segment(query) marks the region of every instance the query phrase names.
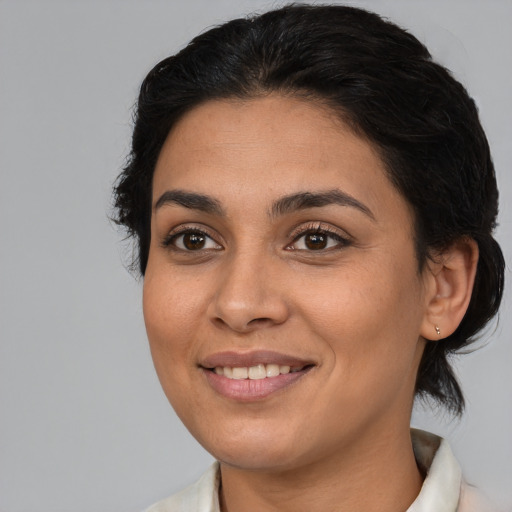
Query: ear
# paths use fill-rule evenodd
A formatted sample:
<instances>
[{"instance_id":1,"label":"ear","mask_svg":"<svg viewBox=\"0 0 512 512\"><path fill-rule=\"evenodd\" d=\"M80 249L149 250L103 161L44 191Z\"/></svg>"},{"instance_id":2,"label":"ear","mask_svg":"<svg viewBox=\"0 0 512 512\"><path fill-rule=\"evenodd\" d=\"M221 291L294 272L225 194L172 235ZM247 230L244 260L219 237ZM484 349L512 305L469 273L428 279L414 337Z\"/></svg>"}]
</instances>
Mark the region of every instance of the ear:
<instances>
[{"instance_id":1,"label":"ear","mask_svg":"<svg viewBox=\"0 0 512 512\"><path fill-rule=\"evenodd\" d=\"M467 238L461 238L429 260L425 270L426 288L426 310L421 329L421 334L425 339L434 340L445 338L451 335L457 328L462 320L470 302L475 278L479 252L477 243L473 239Z\"/></svg>"}]
</instances>

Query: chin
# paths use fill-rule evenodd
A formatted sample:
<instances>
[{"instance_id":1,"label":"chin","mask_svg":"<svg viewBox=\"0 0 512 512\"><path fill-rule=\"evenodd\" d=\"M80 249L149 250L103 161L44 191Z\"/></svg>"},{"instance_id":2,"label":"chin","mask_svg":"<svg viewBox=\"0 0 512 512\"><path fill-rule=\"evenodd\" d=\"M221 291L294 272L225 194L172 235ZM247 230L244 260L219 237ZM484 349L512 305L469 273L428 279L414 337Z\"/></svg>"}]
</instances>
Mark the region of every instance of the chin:
<instances>
[{"instance_id":1,"label":"chin","mask_svg":"<svg viewBox=\"0 0 512 512\"><path fill-rule=\"evenodd\" d=\"M222 463L235 468L258 471L259 470L284 470L293 466L301 458L297 451L301 444L288 428L285 433L280 433L278 428L268 428L262 429L230 429L216 435L214 439L207 439L192 432L195 437L209 453Z\"/></svg>"},{"instance_id":2,"label":"chin","mask_svg":"<svg viewBox=\"0 0 512 512\"><path fill-rule=\"evenodd\" d=\"M222 449L215 452L211 452L221 463L234 468L252 471L263 471L268 472L289 470L297 465L296 455L294 456L286 450L277 450L279 451L270 450L264 446L250 447L246 445L245 448L235 448L231 450Z\"/></svg>"}]
</instances>

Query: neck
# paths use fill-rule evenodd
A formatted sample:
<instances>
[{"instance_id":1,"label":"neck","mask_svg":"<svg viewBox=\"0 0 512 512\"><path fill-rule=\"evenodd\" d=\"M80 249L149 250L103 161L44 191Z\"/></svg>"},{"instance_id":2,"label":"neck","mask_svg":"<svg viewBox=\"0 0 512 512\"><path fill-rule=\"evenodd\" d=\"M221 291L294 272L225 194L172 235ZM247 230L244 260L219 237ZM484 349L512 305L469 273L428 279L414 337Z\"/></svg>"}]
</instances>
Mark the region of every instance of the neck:
<instances>
[{"instance_id":1,"label":"neck","mask_svg":"<svg viewBox=\"0 0 512 512\"><path fill-rule=\"evenodd\" d=\"M357 441L329 457L323 457L316 463L311 463L291 469L267 471L250 471L221 464L222 484L220 498L222 512L270 512L344 510L364 510L368 512L392 512L405 511L418 495L422 484L422 477L415 460L409 430L398 431L392 429L388 431L369 432L364 436L358 435Z\"/></svg>"}]
</instances>

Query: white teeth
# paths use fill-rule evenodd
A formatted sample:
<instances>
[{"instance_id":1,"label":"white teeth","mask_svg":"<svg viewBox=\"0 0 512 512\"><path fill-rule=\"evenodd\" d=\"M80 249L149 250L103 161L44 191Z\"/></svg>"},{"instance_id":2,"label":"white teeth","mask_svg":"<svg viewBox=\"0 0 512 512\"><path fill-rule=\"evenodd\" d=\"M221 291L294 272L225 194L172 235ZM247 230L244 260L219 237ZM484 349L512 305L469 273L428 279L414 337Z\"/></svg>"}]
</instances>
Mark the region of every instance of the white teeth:
<instances>
[{"instance_id":1,"label":"white teeth","mask_svg":"<svg viewBox=\"0 0 512 512\"><path fill-rule=\"evenodd\" d=\"M232 374L232 378L238 380L247 379L248 377L248 368L246 367L234 367L233 370Z\"/></svg>"},{"instance_id":2,"label":"white teeth","mask_svg":"<svg viewBox=\"0 0 512 512\"><path fill-rule=\"evenodd\" d=\"M250 379L255 380L262 379L266 377L266 370L264 365L262 364L258 364L260 365L250 367L248 373L249 380Z\"/></svg>"},{"instance_id":3,"label":"white teeth","mask_svg":"<svg viewBox=\"0 0 512 512\"><path fill-rule=\"evenodd\" d=\"M266 376L269 377L274 377L280 374L279 369L279 365L275 364L269 364L267 365L266 366Z\"/></svg>"},{"instance_id":4,"label":"white teeth","mask_svg":"<svg viewBox=\"0 0 512 512\"><path fill-rule=\"evenodd\" d=\"M272 377L276 377L281 374L295 373L304 369L304 367L296 367L292 368L288 365L268 364L267 365L261 364L249 367L215 367L214 372L229 379L242 380L246 379L257 380Z\"/></svg>"}]
</instances>

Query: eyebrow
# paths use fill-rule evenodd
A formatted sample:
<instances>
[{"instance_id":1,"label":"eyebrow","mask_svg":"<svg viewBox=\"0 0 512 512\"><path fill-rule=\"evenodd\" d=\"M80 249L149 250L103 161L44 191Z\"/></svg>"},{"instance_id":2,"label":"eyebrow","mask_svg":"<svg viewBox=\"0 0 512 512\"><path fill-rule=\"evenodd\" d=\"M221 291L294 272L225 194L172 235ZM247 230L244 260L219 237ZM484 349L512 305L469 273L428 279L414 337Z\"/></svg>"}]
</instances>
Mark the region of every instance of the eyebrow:
<instances>
[{"instance_id":1,"label":"eyebrow","mask_svg":"<svg viewBox=\"0 0 512 512\"><path fill-rule=\"evenodd\" d=\"M355 208L359 210L375 221L375 217L370 209L365 205L350 195L337 189L327 191L314 193L310 192L301 192L284 197L276 201L271 208L271 215L275 217L296 211L312 208L327 206L333 204L342 206Z\"/></svg>"},{"instance_id":2,"label":"eyebrow","mask_svg":"<svg viewBox=\"0 0 512 512\"><path fill-rule=\"evenodd\" d=\"M326 206L333 204L342 206L355 208L364 213L373 220L375 220L373 213L368 207L350 195L337 189L321 192L300 192L283 197L275 201L270 210L270 217L276 217L301 210ZM170 190L163 193L154 205L154 210L157 210L165 205L176 205L223 217L226 216L225 210L217 199L207 195L181 190Z\"/></svg>"},{"instance_id":3,"label":"eyebrow","mask_svg":"<svg viewBox=\"0 0 512 512\"><path fill-rule=\"evenodd\" d=\"M190 209L198 210L210 214L221 216L225 216L225 213L219 201L209 196L201 194L183 191L184 190L171 190L163 193L154 205L154 210L157 210L165 205L178 205Z\"/></svg>"}]
</instances>

